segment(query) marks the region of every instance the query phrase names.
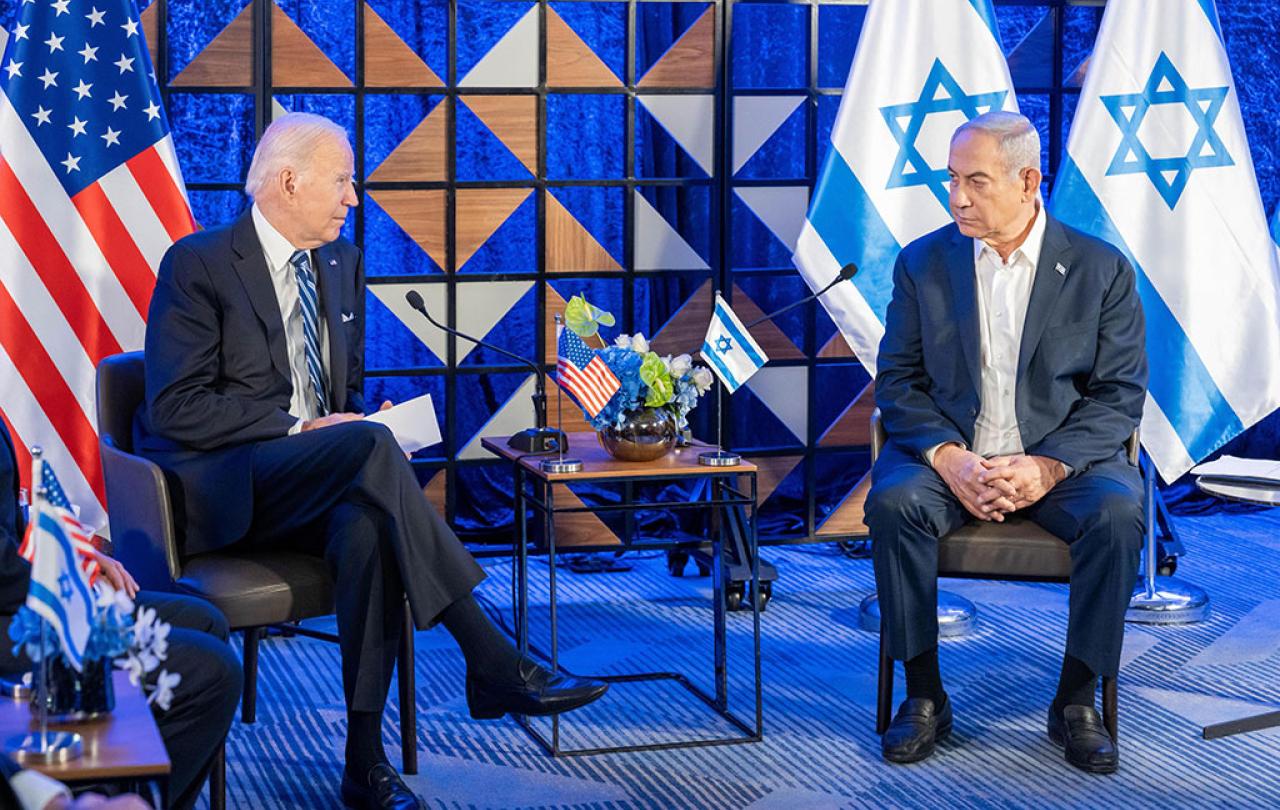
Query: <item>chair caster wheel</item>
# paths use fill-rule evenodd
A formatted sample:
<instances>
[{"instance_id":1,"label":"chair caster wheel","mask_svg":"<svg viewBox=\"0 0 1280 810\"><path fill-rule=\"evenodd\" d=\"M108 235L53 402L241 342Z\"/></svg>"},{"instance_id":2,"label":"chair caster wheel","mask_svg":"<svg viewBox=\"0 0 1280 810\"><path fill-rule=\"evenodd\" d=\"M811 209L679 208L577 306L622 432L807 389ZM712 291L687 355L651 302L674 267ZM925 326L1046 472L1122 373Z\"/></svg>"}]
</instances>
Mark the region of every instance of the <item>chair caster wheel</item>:
<instances>
[{"instance_id":1,"label":"chair caster wheel","mask_svg":"<svg viewBox=\"0 0 1280 810\"><path fill-rule=\"evenodd\" d=\"M727 584L725 593L726 607L729 611L737 611L742 609L745 593L745 583L739 583L735 582Z\"/></svg>"},{"instance_id":2,"label":"chair caster wheel","mask_svg":"<svg viewBox=\"0 0 1280 810\"><path fill-rule=\"evenodd\" d=\"M667 566L670 576L675 577L683 577L687 562L689 558L687 554L677 551L667 551Z\"/></svg>"}]
</instances>

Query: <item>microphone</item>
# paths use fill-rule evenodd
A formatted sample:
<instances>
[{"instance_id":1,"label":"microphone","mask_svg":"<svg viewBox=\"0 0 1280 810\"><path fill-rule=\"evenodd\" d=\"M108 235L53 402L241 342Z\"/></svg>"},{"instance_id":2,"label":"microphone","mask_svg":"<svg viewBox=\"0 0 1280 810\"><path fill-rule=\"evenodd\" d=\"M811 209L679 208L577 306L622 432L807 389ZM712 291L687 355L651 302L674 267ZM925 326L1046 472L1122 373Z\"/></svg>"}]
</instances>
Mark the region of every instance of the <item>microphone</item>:
<instances>
[{"instance_id":1,"label":"microphone","mask_svg":"<svg viewBox=\"0 0 1280 810\"><path fill-rule=\"evenodd\" d=\"M405 296L406 302L425 317L435 327L445 332L512 359L532 370L536 374L535 392L532 397L535 413L535 425L511 436L508 441L508 446L525 453L541 453L567 450L568 446L566 435L557 428L548 428L546 422L546 403L545 372L542 367L524 357L487 342L468 335L435 320L428 311L420 292L410 289Z\"/></svg>"},{"instance_id":2,"label":"microphone","mask_svg":"<svg viewBox=\"0 0 1280 810\"><path fill-rule=\"evenodd\" d=\"M813 300L817 299L837 284L844 281L849 281L855 276L859 269L855 263L851 262L843 267L835 278L823 288L817 292L783 307L771 313L767 314L744 325L748 329L766 321L770 320L794 308Z\"/></svg>"}]
</instances>

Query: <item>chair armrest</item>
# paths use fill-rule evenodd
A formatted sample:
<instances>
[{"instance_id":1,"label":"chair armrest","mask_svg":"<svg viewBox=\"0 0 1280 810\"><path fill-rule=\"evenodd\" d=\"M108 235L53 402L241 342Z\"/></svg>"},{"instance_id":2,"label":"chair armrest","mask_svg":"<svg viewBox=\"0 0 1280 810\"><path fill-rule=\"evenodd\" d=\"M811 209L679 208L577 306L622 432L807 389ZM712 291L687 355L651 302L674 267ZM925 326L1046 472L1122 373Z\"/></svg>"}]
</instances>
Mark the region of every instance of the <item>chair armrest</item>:
<instances>
[{"instance_id":1,"label":"chair armrest","mask_svg":"<svg viewBox=\"0 0 1280 810\"><path fill-rule=\"evenodd\" d=\"M883 424L880 409L876 407L872 412L870 417L871 461L874 464L886 441L887 437Z\"/></svg>"},{"instance_id":2,"label":"chair armrest","mask_svg":"<svg viewBox=\"0 0 1280 810\"><path fill-rule=\"evenodd\" d=\"M180 575L179 558L167 485L161 468L152 462L118 449L109 435L104 435L99 443L104 474L113 556L121 562L143 589L172 591L174 582Z\"/></svg>"}]
</instances>

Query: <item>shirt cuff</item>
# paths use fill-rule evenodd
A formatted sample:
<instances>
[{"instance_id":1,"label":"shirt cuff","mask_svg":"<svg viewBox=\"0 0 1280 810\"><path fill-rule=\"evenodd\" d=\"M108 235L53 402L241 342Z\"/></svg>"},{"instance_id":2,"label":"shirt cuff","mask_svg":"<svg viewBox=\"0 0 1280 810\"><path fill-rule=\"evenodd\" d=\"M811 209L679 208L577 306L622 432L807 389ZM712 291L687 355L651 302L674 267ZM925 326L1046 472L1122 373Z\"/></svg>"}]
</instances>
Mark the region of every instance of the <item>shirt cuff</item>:
<instances>
[{"instance_id":1,"label":"shirt cuff","mask_svg":"<svg viewBox=\"0 0 1280 810\"><path fill-rule=\"evenodd\" d=\"M304 421L303 419L299 418L289 430L287 434L290 436L298 434L301 431Z\"/></svg>"},{"instance_id":2,"label":"shirt cuff","mask_svg":"<svg viewBox=\"0 0 1280 810\"><path fill-rule=\"evenodd\" d=\"M9 783L23 810L43 810L54 799L60 796L70 799L72 794L63 784L34 770L23 769L10 778Z\"/></svg>"},{"instance_id":3,"label":"shirt cuff","mask_svg":"<svg viewBox=\"0 0 1280 810\"><path fill-rule=\"evenodd\" d=\"M926 449L923 454L926 463L931 467L933 467L933 459L937 451L946 445L951 444L964 448L964 445L958 442L952 441L946 441L938 444Z\"/></svg>"}]
</instances>

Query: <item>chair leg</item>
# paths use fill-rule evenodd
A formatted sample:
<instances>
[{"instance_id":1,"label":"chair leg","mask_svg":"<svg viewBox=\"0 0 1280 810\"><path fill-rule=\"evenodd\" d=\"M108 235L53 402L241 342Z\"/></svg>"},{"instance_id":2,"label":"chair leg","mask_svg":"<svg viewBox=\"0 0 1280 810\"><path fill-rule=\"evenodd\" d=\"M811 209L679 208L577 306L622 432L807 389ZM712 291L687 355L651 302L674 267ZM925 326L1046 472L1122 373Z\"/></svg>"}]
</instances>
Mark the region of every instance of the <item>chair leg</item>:
<instances>
[{"instance_id":1,"label":"chair leg","mask_svg":"<svg viewBox=\"0 0 1280 810\"><path fill-rule=\"evenodd\" d=\"M411 610L406 599L404 623L397 669L399 690L400 723L403 772L409 775L418 774L418 753L416 747L416 687L414 623Z\"/></svg>"},{"instance_id":2,"label":"chair leg","mask_svg":"<svg viewBox=\"0 0 1280 810\"><path fill-rule=\"evenodd\" d=\"M219 748L214 758L210 772L208 783L209 789L209 802L210 810L225 810L226 802L226 774L225 741Z\"/></svg>"},{"instance_id":3,"label":"chair leg","mask_svg":"<svg viewBox=\"0 0 1280 810\"><path fill-rule=\"evenodd\" d=\"M879 642L879 658L877 692L877 707L876 730L877 734L882 735L886 732L891 720L894 674L894 661L887 656L884 640L884 629L882 624Z\"/></svg>"},{"instance_id":4,"label":"chair leg","mask_svg":"<svg viewBox=\"0 0 1280 810\"><path fill-rule=\"evenodd\" d=\"M260 626L244 629L244 646L243 663L244 681L242 695L242 722L249 724L255 723L256 717L256 687L258 663L258 647L264 631Z\"/></svg>"},{"instance_id":5,"label":"chair leg","mask_svg":"<svg viewBox=\"0 0 1280 810\"><path fill-rule=\"evenodd\" d=\"M1102 682L1102 710L1104 725L1114 740L1118 740L1118 690L1117 677L1103 677Z\"/></svg>"}]
</instances>

